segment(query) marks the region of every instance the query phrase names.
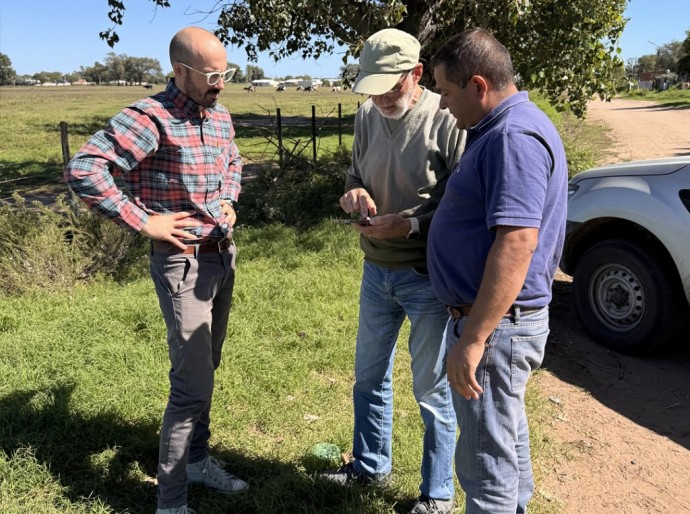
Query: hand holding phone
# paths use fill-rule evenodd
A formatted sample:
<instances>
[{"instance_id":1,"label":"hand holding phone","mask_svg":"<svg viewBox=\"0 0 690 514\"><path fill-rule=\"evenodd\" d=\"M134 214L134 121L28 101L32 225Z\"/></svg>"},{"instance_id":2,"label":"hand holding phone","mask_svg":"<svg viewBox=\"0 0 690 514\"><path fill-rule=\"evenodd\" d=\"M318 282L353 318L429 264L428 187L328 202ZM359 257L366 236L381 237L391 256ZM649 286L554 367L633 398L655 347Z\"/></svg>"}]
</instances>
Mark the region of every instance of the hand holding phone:
<instances>
[{"instance_id":1,"label":"hand holding phone","mask_svg":"<svg viewBox=\"0 0 690 514\"><path fill-rule=\"evenodd\" d=\"M367 226L371 224L370 222L370 218L366 217L368 218L356 218L340 219L336 220L341 223L352 224L356 224L364 226Z\"/></svg>"}]
</instances>

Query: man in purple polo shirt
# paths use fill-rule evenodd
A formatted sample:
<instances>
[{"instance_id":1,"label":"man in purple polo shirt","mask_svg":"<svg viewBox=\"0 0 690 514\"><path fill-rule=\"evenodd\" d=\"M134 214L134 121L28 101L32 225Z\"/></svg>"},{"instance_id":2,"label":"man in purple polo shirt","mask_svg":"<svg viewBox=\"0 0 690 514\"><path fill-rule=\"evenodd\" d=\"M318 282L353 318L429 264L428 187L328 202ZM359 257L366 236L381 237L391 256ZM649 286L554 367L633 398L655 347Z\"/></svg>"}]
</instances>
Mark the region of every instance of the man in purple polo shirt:
<instances>
[{"instance_id":1,"label":"man in purple polo shirt","mask_svg":"<svg viewBox=\"0 0 690 514\"><path fill-rule=\"evenodd\" d=\"M441 94L440 108L448 108L468 135L462 160L452 174L429 230L428 257L430 277L435 293L451 314L446 330L447 366L460 433L456 451L456 472L466 495L466 513L524 513L534 488L529 449L529 437L523 397L530 372L541 364L547 339L552 283L562 249L566 216L567 170L565 153L558 132L548 118L515 87L511 58L506 48L482 28L466 31L448 40L432 59L435 80Z\"/></svg>"}]
</instances>

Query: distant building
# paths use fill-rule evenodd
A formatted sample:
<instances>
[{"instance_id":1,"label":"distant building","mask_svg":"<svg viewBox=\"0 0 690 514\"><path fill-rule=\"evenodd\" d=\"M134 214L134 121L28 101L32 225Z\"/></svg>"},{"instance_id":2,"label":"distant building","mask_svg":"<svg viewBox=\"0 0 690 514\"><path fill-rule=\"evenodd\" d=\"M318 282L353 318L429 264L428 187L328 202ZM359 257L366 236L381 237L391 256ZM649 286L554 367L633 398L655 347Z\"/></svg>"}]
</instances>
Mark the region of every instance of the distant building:
<instances>
[{"instance_id":1,"label":"distant building","mask_svg":"<svg viewBox=\"0 0 690 514\"><path fill-rule=\"evenodd\" d=\"M318 87L322 86L322 80L320 79L309 79L307 80L299 80L298 85L302 87L303 88L310 87L314 88L314 87L318 88Z\"/></svg>"},{"instance_id":2,"label":"distant building","mask_svg":"<svg viewBox=\"0 0 690 514\"><path fill-rule=\"evenodd\" d=\"M678 76L674 73L672 73L668 70L658 70L656 71L638 73L638 86L640 89L655 90L666 90L678 81Z\"/></svg>"},{"instance_id":3,"label":"distant building","mask_svg":"<svg viewBox=\"0 0 690 514\"><path fill-rule=\"evenodd\" d=\"M27 85L31 86L36 85L40 85L41 81L36 79L28 78L21 78L16 81L16 85Z\"/></svg>"},{"instance_id":4,"label":"distant building","mask_svg":"<svg viewBox=\"0 0 690 514\"><path fill-rule=\"evenodd\" d=\"M275 80L269 79L259 79L251 81L251 84L256 87L275 87L277 86L279 82Z\"/></svg>"}]
</instances>

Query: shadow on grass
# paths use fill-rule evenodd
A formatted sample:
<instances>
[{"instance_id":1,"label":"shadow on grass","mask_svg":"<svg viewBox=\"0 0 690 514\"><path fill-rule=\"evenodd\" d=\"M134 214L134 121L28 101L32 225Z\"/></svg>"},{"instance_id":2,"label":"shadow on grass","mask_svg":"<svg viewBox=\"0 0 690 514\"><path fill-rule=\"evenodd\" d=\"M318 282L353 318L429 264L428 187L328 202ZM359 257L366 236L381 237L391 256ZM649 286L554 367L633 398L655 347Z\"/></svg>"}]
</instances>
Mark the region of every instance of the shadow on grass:
<instances>
[{"instance_id":1,"label":"shadow on grass","mask_svg":"<svg viewBox=\"0 0 690 514\"><path fill-rule=\"evenodd\" d=\"M47 180L61 178L62 166L54 162L36 161L28 161L17 162L9 161L0 161L0 186L5 185L5 181L9 181L15 179L20 178L24 181L35 181L35 183L41 183ZM43 171L31 171L39 168Z\"/></svg>"},{"instance_id":2,"label":"shadow on grass","mask_svg":"<svg viewBox=\"0 0 690 514\"><path fill-rule=\"evenodd\" d=\"M156 475L159 423L157 415L145 420L125 420L118 413L105 411L89 416L74 411L70 405L75 386L67 383L48 390L28 390L15 392L0 398L0 448L11 460L17 450L29 447L33 449L35 458L49 470L63 489L63 494L76 505L97 498L114 511L136 514L154 512L156 507L156 491L152 478ZM353 513L372 514L390 511L393 504L411 505L412 499L395 497L393 490L345 488L313 478L315 470L304 471L306 463L294 464L215 448L213 454L228 463L228 469L250 482L249 492L224 497L197 485L190 487L189 505L206 514L237 513Z\"/></svg>"},{"instance_id":3,"label":"shadow on grass","mask_svg":"<svg viewBox=\"0 0 690 514\"><path fill-rule=\"evenodd\" d=\"M150 511L154 504L155 490L151 485L132 477L133 466L137 465L146 475L154 476L157 462L157 437L158 423L152 420L146 421L125 422L119 415L111 412L104 412L88 417L73 411L69 406L75 386L71 384L54 387L49 390L35 390L17 391L0 399L0 423L3 428L0 438L0 447L10 458L18 448L29 447L35 449L35 458L41 463L45 464L66 489L65 494L72 501L78 503L85 498L97 496L116 510L131 509L136 506L147 506ZM98 456L109 450L113 451L111 461L99 463Z\"/></svg>"},{"instance_id":4,"label":"shadow on grass","mask_svg":"<svg viewBox=\"0 0 690 514\"><path fill-rule=\"evenodd\" d=\"M89 123L68 123L67 126L70 137L77 136L81 138L88 138L100 130L106 128L110 119L110 116L97 116L90 119ZM54 132L58 133L60 132L60 128L59 124L46 124L43 128L44 131L50 133ZM73 154L77 149L76 148L72 150Z\"/></svg>"}]
</instances>

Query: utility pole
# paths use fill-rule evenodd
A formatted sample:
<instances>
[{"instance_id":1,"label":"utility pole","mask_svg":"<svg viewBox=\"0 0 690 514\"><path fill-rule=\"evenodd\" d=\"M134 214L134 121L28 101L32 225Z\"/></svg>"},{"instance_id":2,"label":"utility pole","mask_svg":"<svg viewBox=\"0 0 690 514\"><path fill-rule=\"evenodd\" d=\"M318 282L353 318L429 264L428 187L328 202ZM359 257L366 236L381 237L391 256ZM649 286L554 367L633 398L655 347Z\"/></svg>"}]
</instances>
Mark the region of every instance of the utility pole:
<instances>
[{"instance_id":1,"label":"utility pole","mask_svg":"<svg viewBox=\"0 0 690 514\"><path fill-rule=\"evenodd\" d=\"M652 44L657 50L655 64L653 78L653 83L657 88L657 90L661 90L656 82L657 71L660 53L660 47L656 44L650 40L647 41Z\"/></svg>"}]
</instances>

